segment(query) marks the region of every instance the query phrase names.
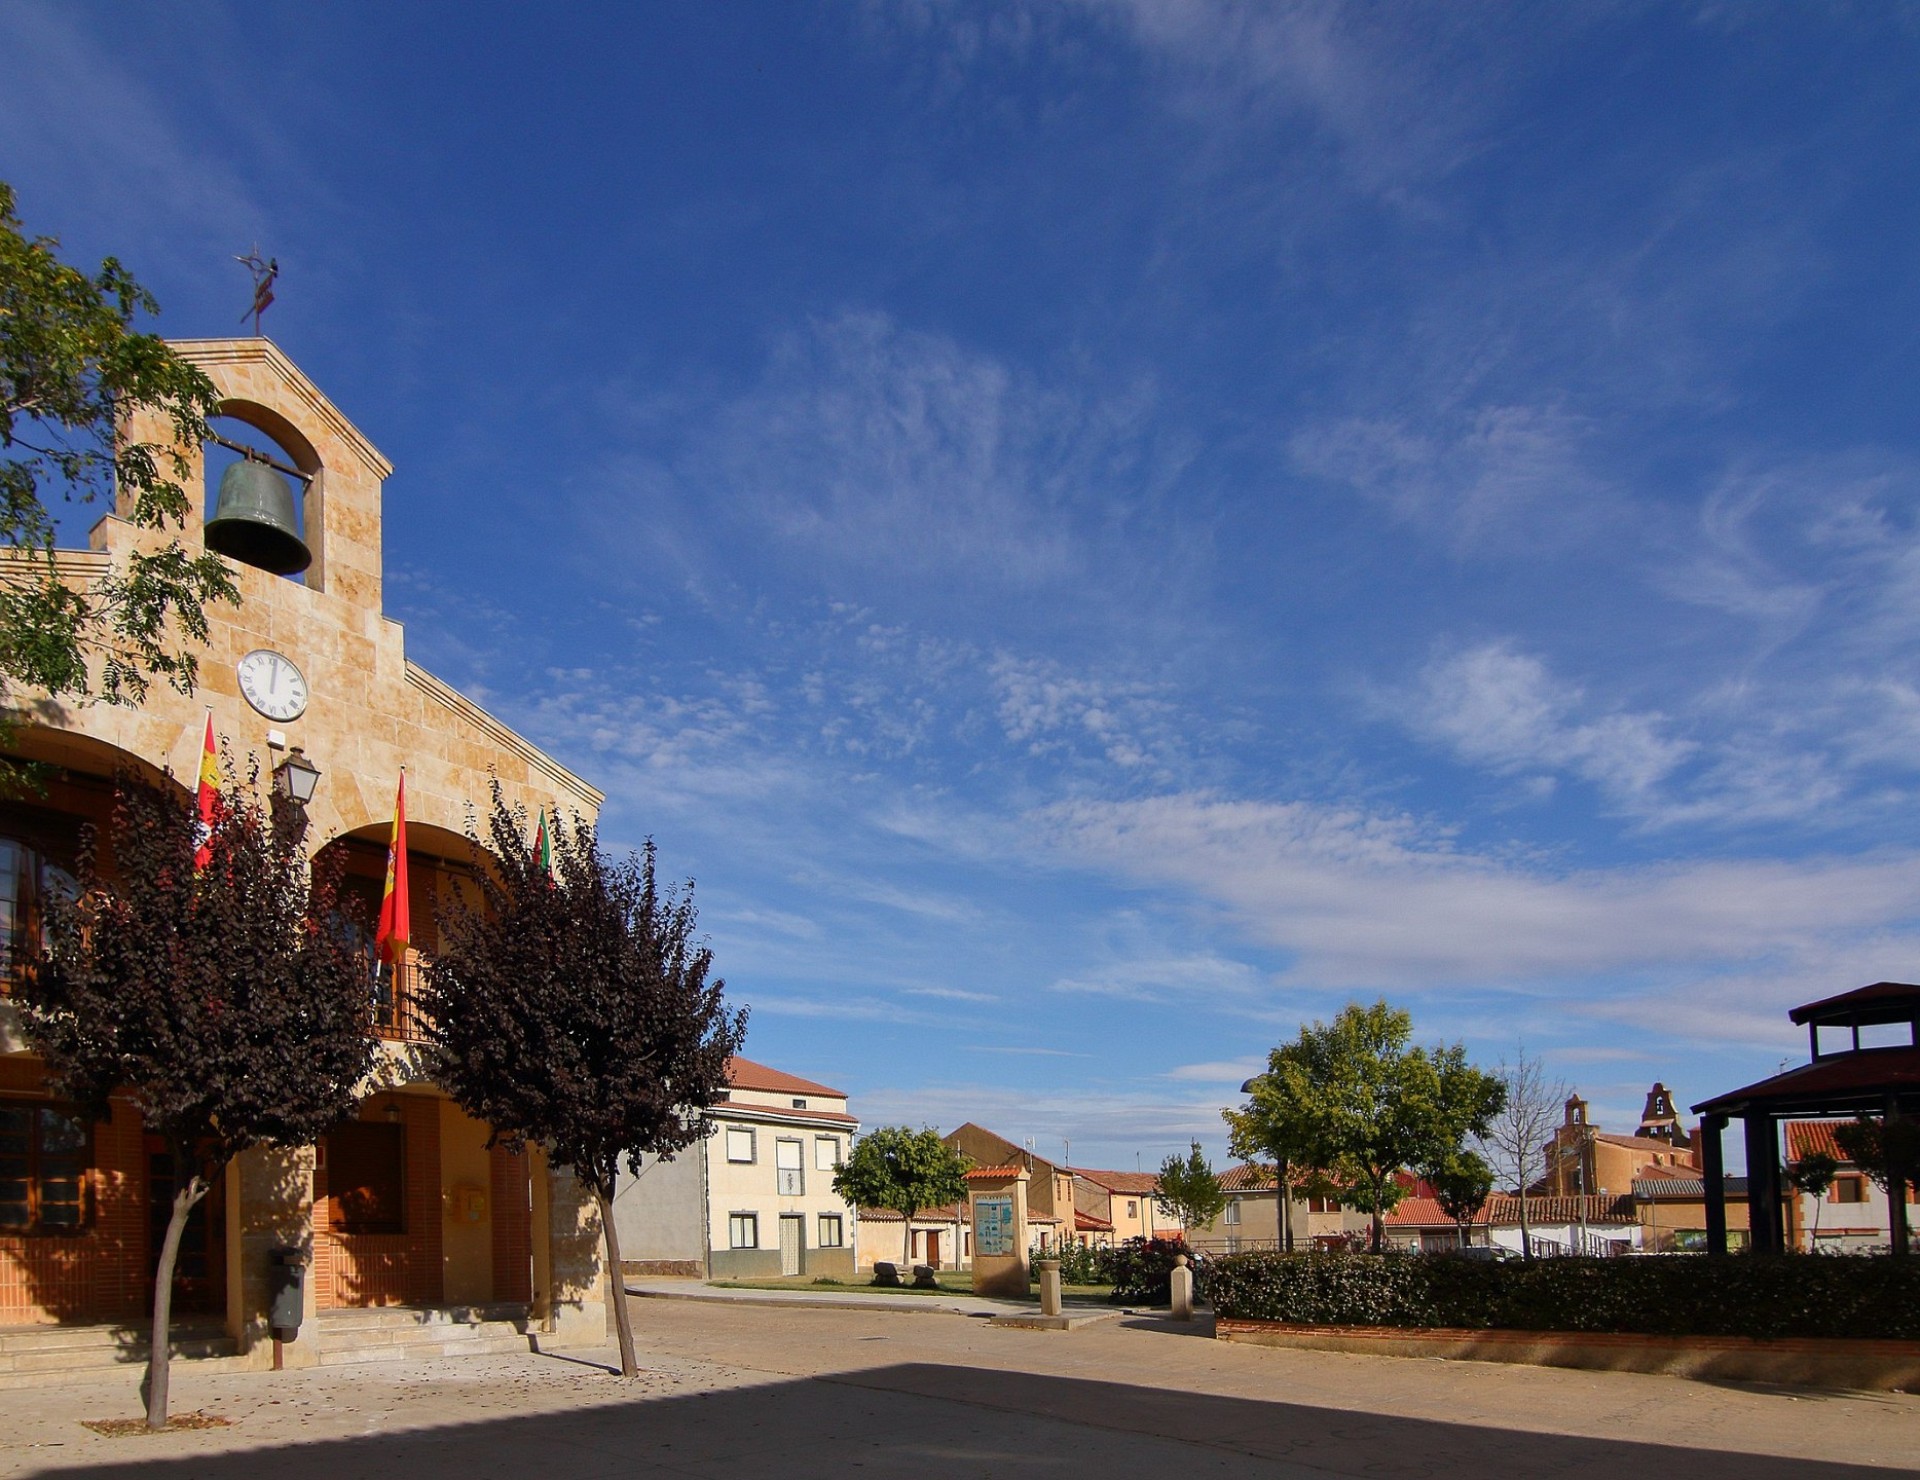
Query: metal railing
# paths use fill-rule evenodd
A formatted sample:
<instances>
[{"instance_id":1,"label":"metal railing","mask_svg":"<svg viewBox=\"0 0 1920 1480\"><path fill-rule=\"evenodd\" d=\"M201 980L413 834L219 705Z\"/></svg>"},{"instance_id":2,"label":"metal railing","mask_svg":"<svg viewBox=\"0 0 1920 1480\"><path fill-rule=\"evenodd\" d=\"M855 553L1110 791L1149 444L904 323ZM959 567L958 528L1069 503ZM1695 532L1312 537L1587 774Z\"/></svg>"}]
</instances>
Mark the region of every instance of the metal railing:
<instances>
[{"instance_id":1,"label":"metal railing","mask_svg":"<svg viewBox=\"0 0 1920 1480\"><path fill-rule=\"evenodd\" d=\"M373 982L370 1007L373 1027L377 1037L387 1041L415 1043L426 1041L427 1018L418 1005L417 990L422 978L423 962L411 955L397 966L382 966Z\"/></svg>"}]
</instances>

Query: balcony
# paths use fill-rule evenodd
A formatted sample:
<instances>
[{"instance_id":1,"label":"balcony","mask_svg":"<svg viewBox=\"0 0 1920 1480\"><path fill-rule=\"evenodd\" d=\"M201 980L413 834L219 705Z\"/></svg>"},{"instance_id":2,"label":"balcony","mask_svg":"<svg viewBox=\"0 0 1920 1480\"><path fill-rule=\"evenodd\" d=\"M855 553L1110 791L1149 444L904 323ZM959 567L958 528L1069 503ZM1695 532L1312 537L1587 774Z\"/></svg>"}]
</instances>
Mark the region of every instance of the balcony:
<instances>
[{"instance_id":1,"label":"balcony","mask_svg":"<svg viewBox=\"0 0 1920 1480\"><path fill-rule=\"evenodd\" d=\"M374 982L371 1006L372 1023L376 1036L384 1041L414 1043L427 1041L426 1025L428 1021L418 1005L417 995L425 963L410 951L407 959L396 967L382 967Z\"/></svg>"}]
</instances>

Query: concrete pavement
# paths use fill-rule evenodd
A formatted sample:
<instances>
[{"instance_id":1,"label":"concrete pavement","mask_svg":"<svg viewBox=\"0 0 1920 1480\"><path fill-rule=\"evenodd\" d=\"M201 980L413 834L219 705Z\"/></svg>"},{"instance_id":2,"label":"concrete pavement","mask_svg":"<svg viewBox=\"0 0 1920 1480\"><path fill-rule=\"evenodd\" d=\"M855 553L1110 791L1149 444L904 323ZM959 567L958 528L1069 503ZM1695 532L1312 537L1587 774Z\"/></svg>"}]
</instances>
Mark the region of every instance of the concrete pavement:
<instances>
[{"instance_id":1,"label":"concrete pavement","mask_svg":"<svg viewBox=\"0 0 1920 1480\"><path fill-rule=\"evenodd\" d=\"M0 1476L148 1476L155 1480L336 1480L356 1476L459 1480L538 1473L562 1480L622 1477L912 1475L917 1480L954 1476L1270 1476L1605 1477L1855 1479L1911 1471L1920 1450L1920 1398L1785 1392L1650 1377L1241 1348L1156 1318L1126 1319L1070 1333L1019 1332L940 1312L776 1308L725 1301L633 1301L644 1376L628 1384L592 1365L606 1351L218 1376L176 1368L176 1409L218 1412L231 1428L108 1440L80 1427L80 1420L136 1412L133 1376L111 1385L0 1395Z\"/></svg>"}]
</instances>

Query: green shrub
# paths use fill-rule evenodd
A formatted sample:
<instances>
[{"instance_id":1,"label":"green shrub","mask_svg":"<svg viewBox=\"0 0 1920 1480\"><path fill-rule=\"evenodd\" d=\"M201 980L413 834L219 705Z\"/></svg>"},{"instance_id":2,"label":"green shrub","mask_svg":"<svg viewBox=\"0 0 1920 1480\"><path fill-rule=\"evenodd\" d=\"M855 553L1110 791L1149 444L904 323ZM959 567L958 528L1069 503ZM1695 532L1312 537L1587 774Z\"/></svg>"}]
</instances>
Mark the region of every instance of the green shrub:
<instances>
[{"instance_id":1,"label":"green shrub","mask_svg":"<svg viewBox=\"0 0 1920 1480\"><path fill-rule=\"evenodd\" d=\"M1102 1251L1114 1288L1110 1298L1115 1304L1164 1305L1171 1301L1171 1276L1176 1256L1187 1254L1195 1274L1195 1298L1201 1298L1206 1276L1205 1264L1183 1243L1175 1240L1133 1238L1112 1249Z\"/></svg>"},{"instance_id":2,"label":"green shrub","mask_svg":"<svg viewBox=\"0 0 1920 1480\"><path fill-rule=\"evenodd\" d=\"M1069 1243L1047 1250L1035 1249L1031 1252L1028 1265L1030 1283L1037 1284L1039 1276L1038 1261L1044 1258L1059 1259L1062 1283L1068 1285L1087 1285L1108 1283L1112 1280L1102 1257L1110 1251Z\"/></svg>"},{"instance_id":3,"label":"green shrub","mask_svg":"<svg viewBox=\"0 0 1920 1480\"><path fill-rule=\"evenodd\" d=\"M1438 1255L1386 1256L1252 1252L1212 1260L1207 1279L1209 1298L1220 1317L1309 1324L1640 1333L1644 1334L1920 1339L1920 1260L1865 1257L1682 1256L1600 1259L1560 1258L1524 1263L1481 1263Z\"/></svg>"}]
</instances>

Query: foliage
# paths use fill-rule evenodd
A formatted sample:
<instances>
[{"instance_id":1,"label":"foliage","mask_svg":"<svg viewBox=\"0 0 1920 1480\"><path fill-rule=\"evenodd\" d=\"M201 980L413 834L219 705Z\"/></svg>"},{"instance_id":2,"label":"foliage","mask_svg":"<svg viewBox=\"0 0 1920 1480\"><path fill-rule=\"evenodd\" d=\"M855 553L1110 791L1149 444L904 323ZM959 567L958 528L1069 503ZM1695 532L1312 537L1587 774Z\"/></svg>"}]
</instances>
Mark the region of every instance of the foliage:
<instances>
[{"instance_id":1,"label":"foliage","mask_svg":"<svg viewBox=\"0 0 1920 1480\"><path fill-rule=\"evenodd\" d=\"M1297 1158L1326 1172L1337 1182L1343 1201L1373 1215L1372 1241L1376 1252L1384 1246L1384 1217L1405 1195L1395 1175L1409 1168L1439 1163L1459 1148L1468 1136L1484 1134L1506 1101L1501 1081L1467 1064L1463 1045L1410 1048L1411 1016L1381 1000L1370 1007L1350 1003L1332 1022L1303 1027L1296 1042L1273 1052L1268 1073L1255 1080L1253 1106L1284 1106L1283 1129Z\"/></svg>"},{"instance_id":2,"label":"foliage","mask_svg":"<svg viewBox=\"0 0 1920 1480\"><path fill-rule=\"evenodd\" d=\"M1824 1259L1764 1257L1566 1258L1510 1263L1470 1261L1441 1254L1377 1258L1338 1254L1285 1255L1267 1252L1230 1255L1213 1260L1208 1279L1211 1300L1219 1317L1312 1324L1780 1337L1843 1337L1920 1340L1920 1269L1913 1262L1877 1256Z\"/></svg>"},{"instance_id":3,"label":"foliage","mask_svg":"<svg viewBox=\"0 0 1920 1480\"><path fill-rule=\"evenodd\" d=\"M1834 1126L1835 1140L1844 1155L1889 1196L1895 1206L1902 1204L1906 1185L1920 1188L1920 1120L1861 1115L1854 1121Z\"/></svg>"},{"instance_id":4,"label":"foliage","mask_svg":"<svg viewBox=\"0 0 1920 1480\"><path fill-rule=\"evenodd\" d=\"M1466 1243L1466 1228L1485 1206L1493 1188L1494 1174L1487 1162L1474 1151L1458 1147L1441 1159L1422 1169L1422 1175L1433 1189L1440 1208L1462 1231L1462 1242Z\"/></svg>"},{"instance_id":5,"label":"foliage","mask_svg":"<svg viewBox=\"0 0 1920 1480\"><path fill-rule=\"evenodd\" d=\"M1035 1245L1028 1255L1029 1283L1037 1283L1039 1276L1038 1261L1042 1259L1058 1259L1063 1284L1083 1286L1112 1283L1111 1250L1069 1240L1046 1250Z\"/></svg>"},{"instance_id":6,"label":"foliage","mask_svg":"<svg viewBox=\"0 0 1920 1480\"><path fill-rule=\"evenodd\" d=\"M1840 1163L1826 1152L1812 1151L1787 1166L1785 1173L1787 1183L1796 1192L1814 1199L1814 1220L1809 1239L1809 1250L1817 1253L1819 1229L1824 1200L1836 1177Z\"/></svg>"},{"instance_id":7,"label":"foliage","mask_svg":"<svg viewBox=\"0 0 1920 1480\"><path fill-rule=\"evenodd\" d=\"M1170 1155L1159 1170L1157 1198L1188 1229L1205 1227L1221 1214L1226 1205L1226 1196L1198 1141L1193 1141L1188 1158Z\"/></svg>"},{"instance_id":8,"label":"foliage","mask_svg":"<svg viewBox=\"0 0 1920 1480\"><path fill-rule=\"evenodd\" d=\"M240 595L231 572L216 554L189 550L176 538L131 555L117 569L85 581L59 575L54 557L55 521L47 500L54 491L79 504L121 493L121 511L138 529L181 529L190 504L184 483L219 401L213 383L154 335L134 331L135 317L158 312L153 298L111 257L91 276L58 260L55 239L24 236L11 189L0 182L0 548L0 696L19 686L43 688L52 698L91 696L90 663L98 661L97 698L137 705L155 676L190 694L198 674L192 647L207 638L206 605ZM125 417L139 407L159 412L173 436L171 444L133 443L122 438Z\"/></svg>"},{"instance_id":9,"label":"foliage","mask_svg":"<svg viewBox=\"0 0 1920 1480\"><path fill-rule=\"evenodd\" d=\"M969 1196L965 1175L971 1160L945 1143L931 1127L917 1131L905 1126L880 1127L858 1138L832 1180L833 1191L853 1206L887 1209L902 1214L907 1263L911 1263L911 1222L920 1210L965 1200Z\"/></svg>"},{"instance_id":10,"label":"foliage","mask_svg":"<svg viewBox=\"0 0 1920 1480\"><path fill-rule=\"evenodd\" d=\"M611 861L601 852L595 827L579 818L551 821L551 873L525 836L524 818L507 806L495 782L488 823L489 858L476 869L480 898L450 904L420 998L430 1042L423 1066L455 1100L509 1144L532 1141L544 1146L553 1165L569 1167L598 1201L610 1270L618 1277L620 1257L611 1206L619 1163L637 1173L643 1153L666 1159L709 1134L703 1111L726 1093L728 1062L744 1039L746 1012L727 1008L723 980L708 981L712 953L698 942L692 891L660 890L651 840L640 855ZM623 1373L637 1372L626 1301L615 1300Z\"/></svg>"},{"instance_id":11,"label":"foliage","mask_svg":"<svg viewBox=\"0 0 1920 1480\"><path fill-rule=\"evenodd\" d=\"M1290 1251L1294 1247L1293 1200L1308 1183L1319 1184L1326 1180L1318 1159L1324 1154L1312 1100L1301 1091L1309 1081L1309 1068L1305 1060L1307 1030L1303 1027L1299 1040L1270 1050L1267 1072L1248 1082L1249 1099L1246 1106L1221 1110L1229 1129L1229 1147L1233 1154L1250 1163L1271 1162L1274 1169L1283 1246Z\"/></svg>"},{"instance_id":12,"label":"foliage","mask_svg":"<svg viewBox=\"0 0 1920 1480\"><path fill-rule=\"evenodd\" d=\"M104 869L99 838L88 835L79 861L79 896L53 906L49 948L19 989L25 1032L47 1063L50 1082L97 1118L107 1117L109 1096L121 1092L172 1153L176 1196L156 1279L148 1421L164 1425L167 1399L167 1332L175 1254L188 1215L233 1156L255 1145L296 1146L310 1143L350 1111L373 1058L367 983L360 956L336 927L333 879L312 876L299 840L303 827L290 804L275 796L271 818L250 787L224 789L211 837L209 863L197 873L194 798L175 786L121 775L111 825L111 875Z\"/></svg>"},{"instance_id":13,"label":"foliage","mask_svg":"<svg viewBox=\"0 0 1920 1480\"><path fill-rule=\"evenodd\" d=\"M1524 1044L1518 1046L1511 1064L1503 1059L1494 1072L1506 1091L1504 1101L1477 1138L1481 1153L1517 1195L1523 1257L1531 1259L1530 1190L1545 1172L1546 1147L1551 1138L1568 1091L1564 1080L1548 1080L1543 1062L1527 1053Z\"/></svg>"},{"instance_id":14,"label":"foliage","mask_svg":"<svg viewBox=\"0 0 1920 1480\"><path fill-rule=\"evenodd\" d=\"M1147 1239L1135 1237L1101 1253L1105 1256L1106 1274L1114 1286L1110 1299L1114 1304L1161 1305L1171 1301L1171 1275L1177 1256L1186 1255L1194 1271L1196 1299L1202 1297L1208 1264L1182 1241L1158 1238Z\"/></svg>"}]
</instances>

